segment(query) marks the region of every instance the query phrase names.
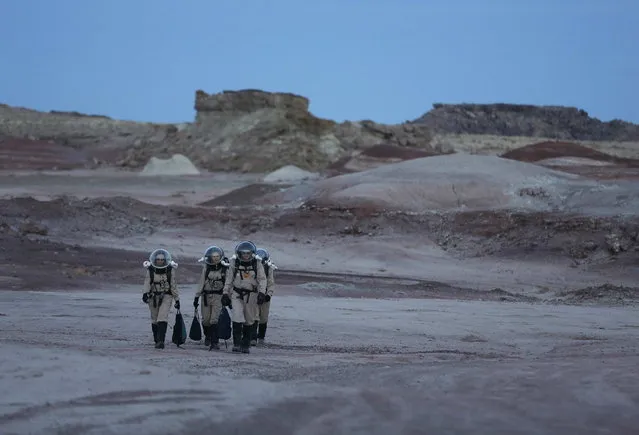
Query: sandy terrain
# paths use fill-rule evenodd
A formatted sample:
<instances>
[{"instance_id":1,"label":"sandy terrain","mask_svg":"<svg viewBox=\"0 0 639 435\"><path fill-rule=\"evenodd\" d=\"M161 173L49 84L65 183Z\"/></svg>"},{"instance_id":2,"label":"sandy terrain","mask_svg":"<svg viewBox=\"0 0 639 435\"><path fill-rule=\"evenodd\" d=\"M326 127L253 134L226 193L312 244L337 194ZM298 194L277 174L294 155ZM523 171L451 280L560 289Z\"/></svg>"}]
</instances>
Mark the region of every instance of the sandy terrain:
<instances>
[{"instance_id":1,"label":"sandy terrain","mask_svg":"<svg viewBox=\"0 0 639 435\"><path fill-rule=\"evenodd\" d=\"M638 423L639 382L633 373L639 361L637 312L622 309L406 299L402 300L338 299L305 295L281 295L274 304L270 344L247 355L232 354L228 348L211 354L203 345L190 341L179 349L172 345L161 351L153 349L146 322L147 310L139 301L137 287L125 286L101 291L30 293L0 292L0 324L5 334L1 364L3 389L13 393L2 397L0 422L4 433L178 433L205 430L247 434L259 429L262 433L345 434L421 433L632 434ZM50 308L44 314L33 312L33 299Z\"/></svg>"},{"instance_id":2,"label":"sandy terrain","mask_svg":"<svg viewBox=\"0 0 639 435\"><path fill-rule=\"evenodd\" d=\"M343 203L308 206L309 194L360 174L275 186L260 185L264 174L210 174L176 177L155 177L114 170L0 173L0 271L1 390L7 392L0 401L2 433L104 434L109 433L167 434L199 432L283 434L409 434L428 433L489 434L634 434L639 426L639 270L639 226L635 180L621 175L615 180L595 180L563 171L560 176L542 165L509 161L504 164L521 172L526 201L513 188L513 173L502 172L491 178L493 167L459 166L422 178L413 159L410 176L423 181L461 176L476 189L467 191L469 201L485 181L495 196L471 209L441 201L428 210L402 209L402 191L390 196L397 207L381 210L368 204L349 208ZM192 320L191 303L202 251L213 242L230 251L237 241L248 238L268 248L280 269L266 346L252 349L251 355L232 354L229 349L208 353L201 343L189 341L181 348L153 349L148 309L140 302L143 262L151 250L162 245L174 253L187 324ZM369 184L401 179L390 165L362 173ZM527 182L543 179L550 197ZM424 187L421 198L444 192ZM588 167L572 161L570 167Z\"/></svg>"}]
</instances>

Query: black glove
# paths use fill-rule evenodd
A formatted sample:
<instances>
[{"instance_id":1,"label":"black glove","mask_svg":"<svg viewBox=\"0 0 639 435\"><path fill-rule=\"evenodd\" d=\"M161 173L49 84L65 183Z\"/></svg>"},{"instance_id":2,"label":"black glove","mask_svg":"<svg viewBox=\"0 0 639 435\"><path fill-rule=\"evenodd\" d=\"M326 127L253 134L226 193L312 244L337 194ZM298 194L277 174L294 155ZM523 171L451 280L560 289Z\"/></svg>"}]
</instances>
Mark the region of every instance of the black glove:
<instances>
[{"instance_id":1,"label":"black glove","mask_svg":"<svg viewBox=\"0 0 639 435\"><path fill-rule=\"evenodd\" d=\"M226 307L229 306L231 306L231 298L227 295L229 294L223 294L221 300L222 305Z\"/></svg>"},{"instance_id":2,"label":"black glove","mask_svg":"<svg viewBox=\"0 0 639 435\"><path fill-rule=\"evenodd\" d=\"M145 303L148 303L149 299L149 294L147 293L143 293L142 297L142 301Z\"/></svg>"},{"instance_id":3,"label":"black glove","mask_svg":"<svg viewBox=\"0 0 639 435\"><path fill-rule=\"evenodd\" d=\"M193 304L194 308L197 309L199 304L199 298L197 295L194 299Z\"/></svg>"},{"instance_id":4,"label":"black glove","mask_svg":"<svg viewBox=\"0 0 639 435\"><path fill-rule=\"evenodd\" d=\"M259 291L257 298L257 303L258 305L262 305L265 301L266 300L266 296L264 293L260 292Z\"/></svg>"},{"instance_id":5,"label":"black glove","mask_svg":"<svg viewBox=\"0 0 639 435\"><path fill-rule=\"evenodd\" d=\"M267 294L266 294L265 298L265 302L270 302L271 298L271 296Z\"/></svg>"},{"instance_id":6,"label":"black glove","mask_svg":"<svg viewBox=\"0 0 639 435\"><path fill-rule=\"evenodd\" d=\"M180 302L181 301L177 300L174 305L175 309L179 310L180 308Z\"/></svg>"}]
</instances>

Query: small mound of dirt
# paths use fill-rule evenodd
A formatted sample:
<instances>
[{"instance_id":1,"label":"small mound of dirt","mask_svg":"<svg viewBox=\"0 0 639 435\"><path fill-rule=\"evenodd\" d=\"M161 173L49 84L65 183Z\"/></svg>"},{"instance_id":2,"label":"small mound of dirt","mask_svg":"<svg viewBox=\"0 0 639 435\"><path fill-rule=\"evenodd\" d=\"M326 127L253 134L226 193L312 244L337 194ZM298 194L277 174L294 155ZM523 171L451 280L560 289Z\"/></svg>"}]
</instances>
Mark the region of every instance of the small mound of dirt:
<instances>
[{"instance_id":1,"label":"small mound of dirt","mask_svg":"<svg viewBox=\"0 0 639 435\"><path fill-rule=\"evenodd\" d=\"M274 193L292 186L291 184L282 184L276 185L270 184L254 183L232 191L228 193L204 202L197 204L200 206L208 207L223 206L245 206L261 200L266 194Z\"/></svg>"},{"instance_id":2,"label":"small mound of dirt","mask_svg":"<svg viewBox=\"0 0 639 435\"><path fill-rule=\"evenodd\" d=\"M167 159L163 159L155 157L152 157L140 173L141 176L163 176L199 175L200 171L195 166L187 157L181 154L175 154Z\"/></svg>"},{"instance_id":3,"label":"small mound of dirt","mask_svg":"<svg viewBox=\"0 0 639 435\"><path fill-rule=\"evenodd\" d=\"M511 150L501 155L501 157L524 162L536 162L547 159L567 157L575 157L613 163L619 163L626 160L596 150L576 143L555 141L547 141L528 145Z\"/></svg>"},{"instance_id":4,"label":"small mound of dirt","mask_svg":"<svg viewBox=\"0 0 639 435\"><path fill-rule=\"evenodd\" d=\"M91 159L83 152L70 147L47 141L5 137L0 139L0 170L64 170L86 168L92 164Z\"/></svg>"},{"instance_id":5,"label":"small mound of dirt","mask_svg":"<svg viewBox=\"0 0 639 435\"><path fill-rule=\"evenodd\" d=\"M287 190L284 194L290 202L300 198L308 205L319 207L360 207L417 212L441 210L510 208L523 208L537 210L549 209L563 206L565 196L575 189L584 187L585 183L576 176L548 169L538 165L490 156L451 154L409 160L393 163L379 164L372 169L330 178L305 186L297 186ZM547 193L543 195L523 195L518 192L525 188Z\"/></svg>"},{"instance_id":6,"label":"small mound of dirt","mask_svg":"<svg viewBox=\"0 0 639 435\"><path fill-rule=\"evenodd\" d=\"M584 288L582 289L564 292L558 295L562 298L562 302L572 304L589 304L587 303L614 305L634 305L639 303L639 288L633 287L618 286L610 284L603 284L603 285Z\"/></svg>"},{"instance_id":7,"label":"small mound of dirt","mask_svg":"<svg viewBox=\"0 0 639 435\"><path fill-rule=\"evenodd\" d=\"M286 165L268 174L263 178L263 182L268 183L293 183L307 180L318 179L318 174L304 170L294 165Z\"/></svg>"}]
</instances>

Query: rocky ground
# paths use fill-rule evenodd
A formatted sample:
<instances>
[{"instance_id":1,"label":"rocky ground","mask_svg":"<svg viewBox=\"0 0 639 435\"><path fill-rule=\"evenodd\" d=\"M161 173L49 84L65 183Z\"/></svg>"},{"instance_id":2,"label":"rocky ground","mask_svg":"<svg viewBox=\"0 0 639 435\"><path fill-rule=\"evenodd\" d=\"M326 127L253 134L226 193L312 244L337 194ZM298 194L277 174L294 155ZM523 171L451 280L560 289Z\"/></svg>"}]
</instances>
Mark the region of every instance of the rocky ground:
<instances>
[{"instance_id":1,"label":"rocky ground","mask_svg":"<svg viewBox=\"0 0 639 435\"><path fill-rule=\"evenodd\" d=\"M203 148L241 140L229 131L217 131L214 142L202 142L194 132L234 119L238 129L255 121L256 94L198 95L198 117L192 126L143 125L75 114L55 114L58 123L82 121L92 136L60 129L41 137L5 137L0 144L0 325L0 387L8 393L0 400L0 423L3 433L181 433L218 430L225 433L304 434L345 433L568 434L634 434L639 426L639 383L634 373L639 361L639 166L631 146L632 125L593 124L578 111L572 138L595 126L599 140L618 141L609 147L531 139L524 147L493 142L492 157L450 154L454 148L410 143L419 130L395 126L410 137L394 135L375 124L335 125L310 118L306 99L266 95L259 103L266 137L271 126L288 126L282 144L301 138L290 125L307 128L301 147L334 143L329 129L346 152L334 155L324 147L321 168L311 155L305 168L316 170L312 178L294 179L302 172L280 173L281 181L265 183L263 168L238 157L234 167L243 170L180 176L154 176L120 168L123 159L147 156L150 142L189 154L180 142L190 133ZM167 247L179 264L177 271L187 324L193 319L190 306L204 248L215 243L230 251L243 238L268 248L279 268L267 343L248 355L206 351L202 343L189 341L181 348L153 349L147 308L139 301L144 262L155 247ZM457 131L462 122L452 121L438 109L429 122ZM531 130L511 114L511 135ZM363 137L353 129L367 129L366 141L347 146L346 138ZM27 124L4 117L0 125L17 130ZM466 106L454 119L473 118ZM537 136L558 133L545 126ZM543 111L532 124L545 125ZM203 169L204 153L193 159ZM33 111L19 111L21 117L34 117ZM136 140L132 155L124 145ZM484 106L470 109L491 113ZM480 133L497 133L483 126Z\"/></svg>"},{"instance_id":2,"label":"rocky ground","mask_svg":"<svg viewBox=\"0 0 639 435\"><path fill-rule=\"evenodd\" d=\"M0 321L3 332L2 389L14 392L2 401L0 421L6 433L113 433L117 432L174 433L203 428L246 433L259 424L263 433L420 433L424 430L463 433L632 433L639 423L639 385L631 374L638 363L636 220L617 217L579 218L554 213L473 212L426 215L356 210L245 206L247 200L287 186L262 187L253 177L204 175L190 179L149 178L116 172L59 174L24 173L1 176L2 198ZM278 265L278 296L274 299L268 345L240 357L225 350L209 354L200 343L190 341L182 348L152 349L147 309L138 301L143 261L155 246L169 246L179 264L178 275L187 308L199 269L196 260L207 245L219 242L226 250L245 237L269 247ZM193 318L189 308L184 309L187 323ZM43 314L33 306L48 306Z\"/></svg>"},{"instance_id":3,"label":"rocky ground","mask_svg":"<svg viewBox=\"0 0 639 435\"><path fill-rule=\"evenodd\" d=\"M274 307L269 344L246 355L232 354L228 348L211 354L201 343L189 341L181 349L171 345L161 351L153 349L144 306L138 303L138 286L111 286L102 290L31 292L0 292L0 325L3 331L1 365L3 390L12 392L0 399L0 421L4 433L155 433L162 434L213 431L228 433L251 433L258 429L268 434L383 434L390 433L415 434L427 432L476 434L515 433L633 434L637 427L638 382L636 378L638 325L635 311L602 307L539 306L523 303L473 302L433 299L340 299L296 294L302 286L287 286ZM306 289L327 286L323 281L306 282ZM34 300L49 308L43 313L33 309Z\"/></svg>"},{"instance_id":4,"label":"rocky ground","mask_svg":"<svg viewBox=\"0 0 639 435\"><path fill-rule=\"evenodd\" d=\"M248 89L208 94L201 90L195 91L194 106L196 114L194 122L169 124L116 120L105 116L55 111L43 112L0 104L0 153L10 152L15 163L12 169L29 168L50 169L41 163L43 158L53 159L52 153L64 155L55 159L58 169L108 167L113 166L140 169L153 157L167 158L174 154L183 154L200 168L211 171L269 172L287 164L313 171L340 169L359 170L371 164L370 159L394 160L378 150L367 156L366 150L376 146L405 148L404 153L393 152L395 157L406 158L410 155L433 155L461 152L496 155L537 142L562 140L577 141L602 152L622 157L635 157L639 141L639 125L617 120L602 122L577 108L504 104L435 104L431 110L415 120L392 125L381 124L370 120L356 120L339 123L329 119L318 118L309 111L310 101L302 95Z\"/></svg>"}]
</instances>

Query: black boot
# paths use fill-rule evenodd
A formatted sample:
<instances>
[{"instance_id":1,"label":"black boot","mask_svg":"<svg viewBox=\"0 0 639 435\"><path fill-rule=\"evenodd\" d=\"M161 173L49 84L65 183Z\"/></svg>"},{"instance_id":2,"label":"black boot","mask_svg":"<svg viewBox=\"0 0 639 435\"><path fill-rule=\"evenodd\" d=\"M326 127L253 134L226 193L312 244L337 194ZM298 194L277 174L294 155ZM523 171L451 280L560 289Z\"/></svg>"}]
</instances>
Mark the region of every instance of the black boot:
<instances>
[{"instance_id":1,"label":"black boot","mask_svg":"<svg viewBox=\"0 0 639 435\"><path fill-rule=\"evenodd\" d=\"M211 338L210 333L211 335L210 329L211 331L211 326L206 326L202 325L203 332L205 336L205 346L209 346L211 343Z\"/></svg>"},{"instance_id":2,"label":"black boot","mask_svg":"<svg viewBox=\"0 0 639 435\"><path fill-rule=\"evenodd\" d=\"M158 327L158 340L155 346L155 348L162 349L164 349L165 345L165 337L167 329L168 323L166 322L159 322L157 323Z\"/></svg>"},{"instance_id":3,"label":"black boot","mask_svg":"<svg viewBox=\"0 0 639 435\"><path fill-rule=\"evenodd\" d=\"M152 329L153 333L154 343L157 343L158 339L158 326L156 323L152 323Z\"/></svg>"},{"instance_id":4,"label":"black boot","mask_svg":"<svg viewBox=\"0 0 639 435\"><path fill-rule=\"evenodd\" d=\"M209 326L210 340L210 344L209 351L215 349L219 349L219 344L218 327L217 323Z\"/></svg>"},{"instance_id":5,"label":"black boot","mask_svg":"<svg viewBox=\"0 0 639 435\"><path fill-rule=\"evenodd\" d=\"M267 323L260 323L258 328L258 332L257 337L260 344L262 344L264 341L267 328Z\"/></svg>"},{"instance_id":6,"label":"black boot","mask_svg":"<svg viewBox=\"0 0 639 435\"><path fill-rule=\"evenodd\" d=\"M248 325L244 324L243 326L242 324L242 331L243 333L241 343L241 352L244 353L250 353L250 349L251 333L253 328L252 324Z\"/></svg>"},{"instance_id":7,"label":"black boot","mask_svg":"<svg viewBox=\"0 0 639 435\"><path fill-rule=\"evenodd\" d=\"M235 352L240 352L241 350L241 346L243 327L243 323L233 322L232 326L233 342L233 346L232 351Z\"/></svg>"},{"instance_id":8,"label":"black boot","mask_svg":"<svg viewBox=\"0 0 639 435\"><path fill-rule=\"evenodd\" d=\"M256 346L257 344L258 325L258 321L255 321L251 327L251 336L250 345L252 346Z\"/></svg>"}]
</instances>

